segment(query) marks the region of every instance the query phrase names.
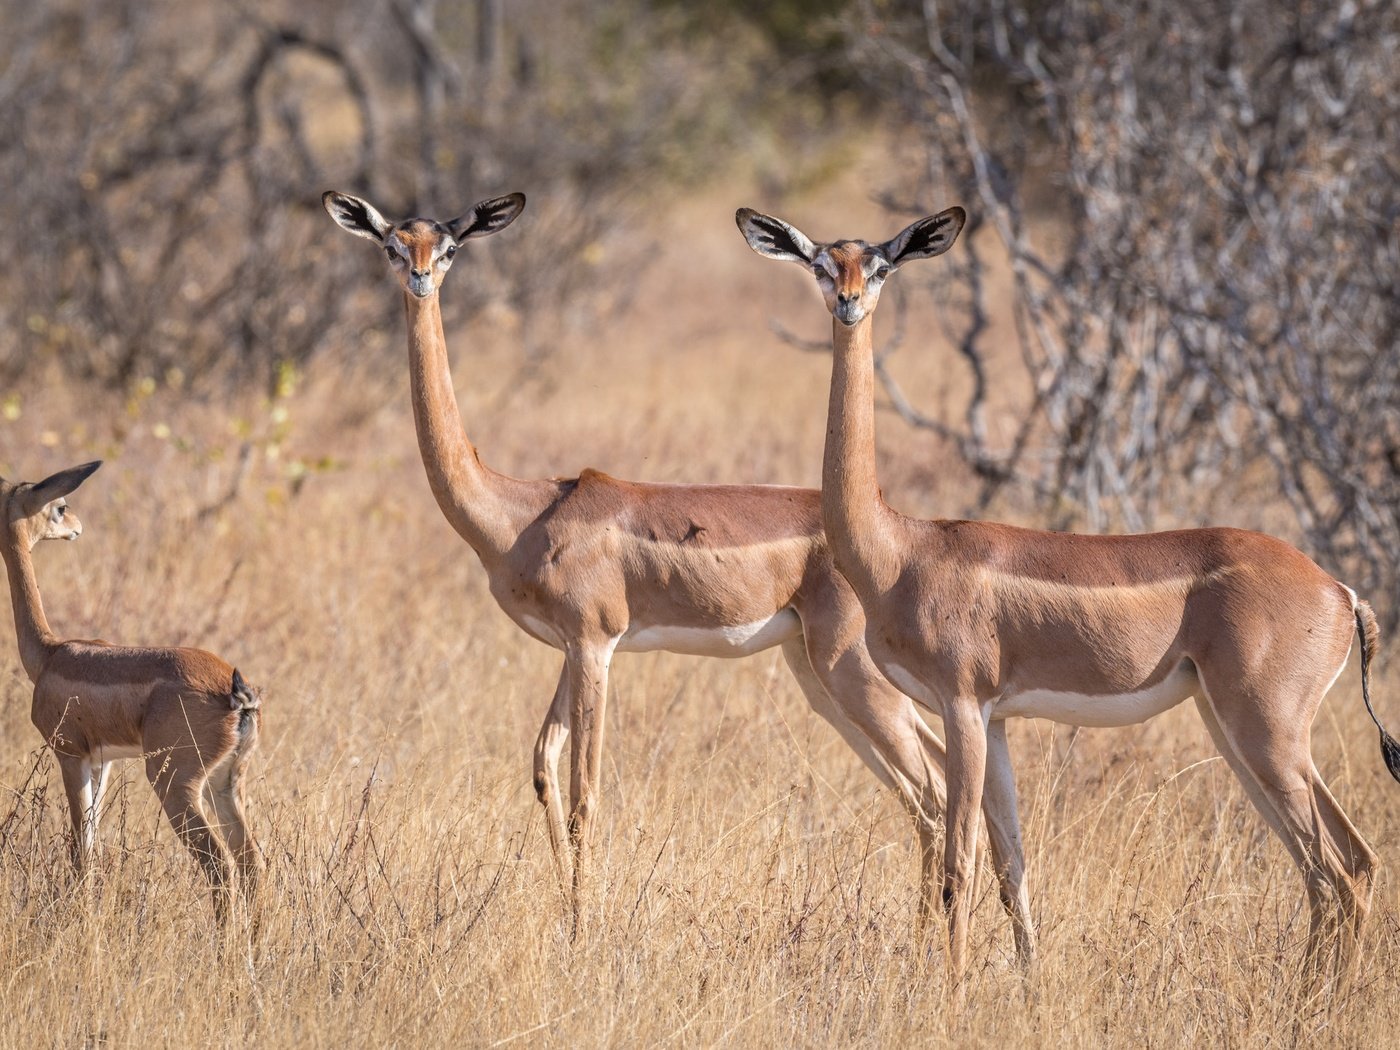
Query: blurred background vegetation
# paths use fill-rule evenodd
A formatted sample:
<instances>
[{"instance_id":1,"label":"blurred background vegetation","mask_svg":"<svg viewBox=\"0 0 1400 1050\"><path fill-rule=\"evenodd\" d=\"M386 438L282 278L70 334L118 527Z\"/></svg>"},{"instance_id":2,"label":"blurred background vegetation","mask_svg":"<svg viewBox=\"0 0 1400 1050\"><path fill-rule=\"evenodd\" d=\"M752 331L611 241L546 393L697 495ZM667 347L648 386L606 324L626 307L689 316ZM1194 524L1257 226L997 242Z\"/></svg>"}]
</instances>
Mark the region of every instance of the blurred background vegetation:
<instances>
[{"instance_id":1,"label":"blurred background vegetation","mask_svg":"<svg viewBox=\"0 0 1400 1050\"><path fill-rule=\"evenodd\" d=\"M449 329L488 309L515 319L522 361L540 362L575 333L626 317L641 267L672 203L693 188L729 178L778 203L796 178L819 180L840 165L843 136L879 134L890 144L888 179L867 188L898 225L955 201L968 208L972 225L947 266L902 282L880 367L892 410L939 441L969 475L965 504L945 512L1013 517L1059 528L1146 529L1211 520L1242 491L1266 497L1247 522L1287 535L1366 595L1395 623L1400 572L1400 153L1400 7L1384 2L1001 0L794 0L758 5L731 0L527 0L190 3L56 0L7 6L0 56L0 207L10 251L0 278L0 409L28 384L61 378L134 394L157 383L209 396L248 386L275 393L302 370L337 366L398 338L399 302L383 294L378 260L328 233L318 194L329 186L369 196L389 215L443 215L474 198L521 188L530 195L530 220L550 235L473 247L475 274L446 304ZM900 318L911 300L935 301L959 395L922 401L899 387L888 355L912 340Z\"/></svg>"}]
</instances>

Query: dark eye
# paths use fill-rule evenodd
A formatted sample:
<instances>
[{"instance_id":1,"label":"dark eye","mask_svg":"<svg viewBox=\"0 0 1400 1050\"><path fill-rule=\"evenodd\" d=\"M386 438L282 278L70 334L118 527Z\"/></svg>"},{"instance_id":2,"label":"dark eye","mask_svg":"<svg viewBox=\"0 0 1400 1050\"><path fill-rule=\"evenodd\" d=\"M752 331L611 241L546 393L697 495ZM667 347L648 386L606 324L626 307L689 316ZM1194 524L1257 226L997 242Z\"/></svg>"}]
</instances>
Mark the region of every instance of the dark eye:
<instances>
[{"instance_id":1,"label":"dark eye","mask_svg":"<svg viewBox=\"0 0 1400 1050\"><path fill-rule=\"evenodd\" d=\"M830 275L826 269L819 265L813 266L813 273L819 280L826 279L830 279Z\"/></svg>"},{"instance_id":2,"label":"dark eye","mask_svg":"<svg viewBox=\"0 0 1400 1050\"><path fill-rule=\"evenodd\" d=\"M398 257L398 254L396 250L393 246L385 246L385 251L387 258L391 261L396 261Z\"/></svg>"},{"instance_id":3,"label":"dark eye","mask_svg":"<svg viewBox=\"0 0 1400 1050\"><path fill-rule=\"evenodd\" d=\"M891 269L887 266L881 266L875 270L873 275L875 279L884 280L889 274Z\"/></svg>"},{"instance_id":4,"label":"dark eye","mask_svg":"<svg viewBox=\"0 0 1400 1050\"><path fill-rule=\"evenodd\" d=\"M457 247L454 245L446 248L444 255L447 259L451 260L455 255L457 251Z\"/></svg>"},{"instance_id":5,"label":"dark eye","mask_svg":"<svg viewBox=\"0 0 1400 1050\"><path fill-rule=\"evenodd\" d=\"M59 517L63 517L66 513L66 506L59 506L55 508L56 515Z\"/></svg>"}]
</instances>

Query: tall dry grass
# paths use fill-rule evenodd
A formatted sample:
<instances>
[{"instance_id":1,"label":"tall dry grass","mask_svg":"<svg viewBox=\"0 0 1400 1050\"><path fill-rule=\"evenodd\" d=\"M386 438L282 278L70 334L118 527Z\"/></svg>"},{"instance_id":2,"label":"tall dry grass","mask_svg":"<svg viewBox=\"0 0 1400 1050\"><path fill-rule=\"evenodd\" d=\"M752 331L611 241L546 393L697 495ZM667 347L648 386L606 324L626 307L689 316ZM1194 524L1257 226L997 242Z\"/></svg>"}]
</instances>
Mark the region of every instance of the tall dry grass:
<instances>
[{"instance_id":1,"label":"tall dry grass","mask_svg":"<svg viewBox=\"0 0 1400 1050\"><path fill-rule=\"evenodd\" d=\"M354 348L345 365L287 382L275 401L203 397L158 381L121 399L61 381L0 393L0 475L29 477L98 455L109 464L71 498L87 527L81 544L41 546L36 560L51 622L62 635L212 648L265 688L263 739L249 787L253 822L270 864L261 950L216 956L209 901L195 867L173 838L136 763L126 764L110 799L100 868L89 885L73 886L66 862L61 785L27 718L28 694L7 618L0 635L0 1046L832 1045L1384 1045L1400 1025L1400 935L1394 882L1383 874L1354 989L1308 1000L1298 977L1307 922L1301 880L1214 751L1190 704L1137 728L1077 733L1030 721L1012 727L1042 963L1027 996L990 878L977 908L969 1011L949 1028L943 958L914 937L916 852L904 815L831 730L810 714L775 653L730 663L654 654L615 661L598 848L598 917L586 941L572 945L529 775L530 748L557 676L559 657L514 629L490 599L479 567L433 506L417 460L403 372L397 346ZM763 329L769 315L822 336L821 310L802 283L749 260L720 201L702 199L673 217L687 231L643 280L636 315L521 374L508 315L490 331L449 331L467 428L491 464L521 475L571 473L586 465L653 480L817 481L827 364L778 345ZM1386 862L1397 856L1400 794L1380 763L1351 667L1319 715L1313 753L1338 797ZM915 513L958 505L960 479L929 440L884 424L881 468L892 500ZM948 363L905 350L911 382L934 383ZM1400 681L1383 659L1376 695L1393 712Z\"/></svg>"}]
</instances>

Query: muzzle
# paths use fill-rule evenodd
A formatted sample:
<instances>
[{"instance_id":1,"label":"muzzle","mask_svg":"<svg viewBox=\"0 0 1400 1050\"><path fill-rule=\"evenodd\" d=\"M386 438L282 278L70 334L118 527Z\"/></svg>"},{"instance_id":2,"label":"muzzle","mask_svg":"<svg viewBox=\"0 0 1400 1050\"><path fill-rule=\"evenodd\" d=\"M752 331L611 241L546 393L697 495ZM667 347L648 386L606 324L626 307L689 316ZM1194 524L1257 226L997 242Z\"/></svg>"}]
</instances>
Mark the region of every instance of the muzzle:
<instances>
[{"instance_id":1,"label":"muzzle","mask_svg":"<svg viewBox=\"0 0 1400 1050\"><path fill-rule=\"evenodd\" d=\"M838 301L834 311L835 316L843 325L852 326L859 322L864 316L864 311L858 299Z\"/></svg>"}]
</instances>

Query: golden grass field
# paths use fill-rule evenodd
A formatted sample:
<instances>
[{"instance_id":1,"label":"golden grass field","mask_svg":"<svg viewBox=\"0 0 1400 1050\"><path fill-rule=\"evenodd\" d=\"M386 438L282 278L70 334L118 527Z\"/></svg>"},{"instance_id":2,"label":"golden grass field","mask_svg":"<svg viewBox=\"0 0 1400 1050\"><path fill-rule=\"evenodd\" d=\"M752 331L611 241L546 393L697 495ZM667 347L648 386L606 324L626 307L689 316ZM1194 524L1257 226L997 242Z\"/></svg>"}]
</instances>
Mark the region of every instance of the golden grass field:
<instances>
[{"instance_id":1,"label":"golden grass field","mask_svg":"<svg viewBox=\"0 0 1400 1050\"><path fill-rule=\"evenodd\" d=\"M1190 703L1142 727L1077 733L1036 721L1012 726L1041 964L1027 995L1013 960L1010 930L985 871L976 916L967 1014L949 1019L942 954L915 941L915 838L896 802L805 704L776 651L738 662L639 654L615 661L597 853L598 916L586 941L573 946L530 776L530 750L557 677L559 657L515 628L491 601L479 564L437 513L417 459L400 342L346 349L344 360L301 377L272 402L155 384L122 397L54 379L0 394L0 475L30 479L97 456L108 464L70 499L87 527L80 544L41 546L35 558L50 620L61 636L200 646L224 655L265 691L262 742L249 785L251 817L268 859L267 910L259 952L217 955L208 893L134 762L124 765L108 805L100 870L90 886L71 885L60 780L28 719L29 692L7 617L0 624L0 1046L1061 1046L1381 1046L1400 1029L1400 921L1393 867L1383 870L1354 988L1309 1000L1299 976L1307 918L1301 879L1214 750ZM783 345L766 330L769 317L819 339L830 323L804 280L752 257L731 224L734 201L714 196L673 209L674 239L640 280L637 309L597 336L572 335L519 390L512 319L502 311L447 329L467 429L491 465L518 475L572 474L585 465L644 480L817 482L828 363ZM1400 859L1400 789L1384 771L1352 663L1321 710L1312 751L1336 795L1388 866ZM883 418L881 465L888 498L909 512L959 511L962 477L938 442ZM900 358L913 387L953 371L940 350L907 347ZM1397 718L1396 643L1383 643L1375 696ZM794 200L792 218L838 214L833 189ZM892 223L858 200L852 212L874 228L811 233L873 235ZM369 291L398 297L385 273Z\"/></svg>"}]
</instances>

